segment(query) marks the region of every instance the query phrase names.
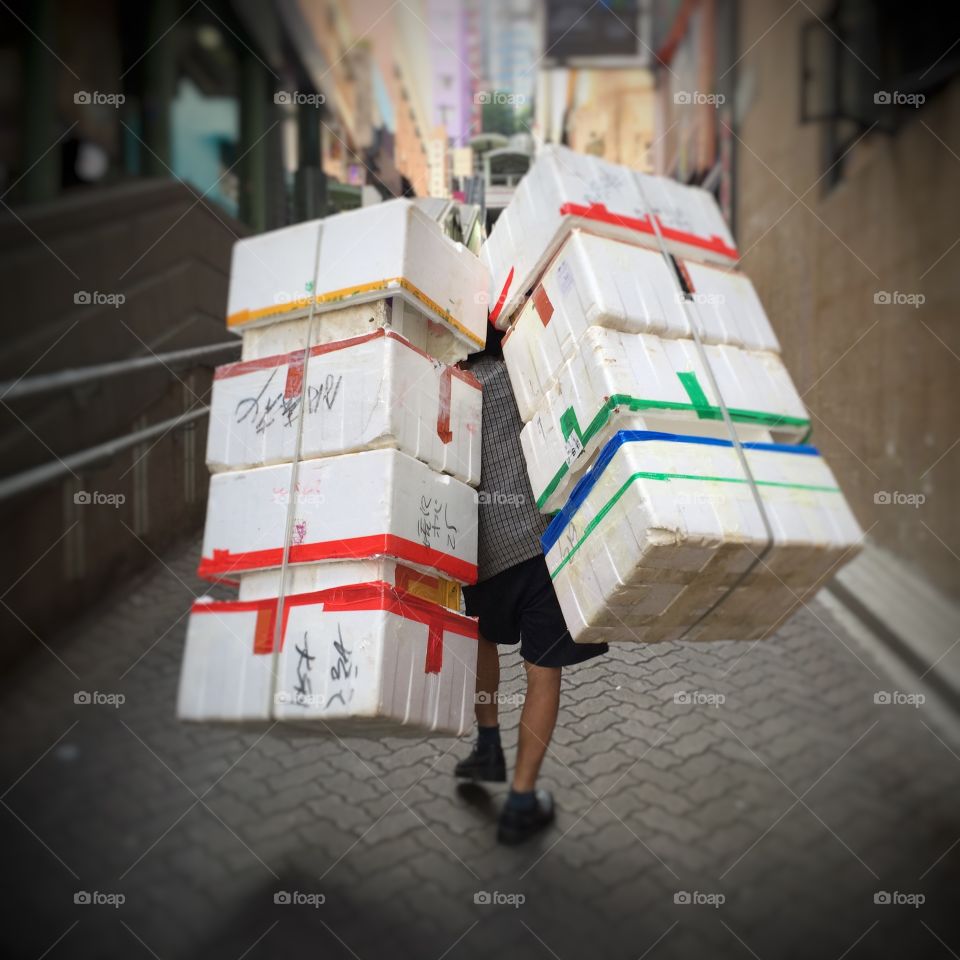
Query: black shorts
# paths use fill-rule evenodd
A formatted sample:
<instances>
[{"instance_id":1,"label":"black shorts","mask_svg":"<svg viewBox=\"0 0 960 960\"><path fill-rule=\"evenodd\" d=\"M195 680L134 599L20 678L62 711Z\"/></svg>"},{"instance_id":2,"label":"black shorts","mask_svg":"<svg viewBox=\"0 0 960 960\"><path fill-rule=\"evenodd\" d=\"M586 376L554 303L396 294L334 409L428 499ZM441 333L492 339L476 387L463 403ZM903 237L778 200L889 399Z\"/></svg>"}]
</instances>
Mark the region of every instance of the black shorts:
<instances>
[{"instance_id":1,"label":"black shorts","mask_svg":"<svg viewBox=\"0 0 960 960\"><path fill-rule=\"evenodd\" d=\"M511 645L520 642L520 652L523 659L532 664L549 667L561 667L579 663L608 651L608 644L576 644L568 632L547 567L545 557L541 555L515 565L473 586L464 586L463 591L467 615L479 617L479 633L487 640L500 644Z\"/></svg>"}]
</instances>

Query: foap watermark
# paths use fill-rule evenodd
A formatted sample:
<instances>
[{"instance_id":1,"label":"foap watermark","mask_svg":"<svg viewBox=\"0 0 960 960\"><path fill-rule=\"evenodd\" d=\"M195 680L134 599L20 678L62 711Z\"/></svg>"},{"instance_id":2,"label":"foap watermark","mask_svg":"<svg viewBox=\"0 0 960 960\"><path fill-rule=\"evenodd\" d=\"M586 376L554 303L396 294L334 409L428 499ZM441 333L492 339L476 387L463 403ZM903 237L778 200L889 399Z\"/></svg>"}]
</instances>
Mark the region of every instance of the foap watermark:
<instances>
[{"instance_id":1,"label":"foap watermark","mask_svg":"<svg viewBox=\"0 0 960 960\"><path fill-rule=\"evenodd\" d=\"M289 91L278 91L274 93L274 101L275 105L309 106L318 107L322 106L327 99L323 93L303 92L296 90Z\"/></svg>"},{"instance_id":2,"label":"foap watermark","mask_svg":"<svg viewBox=\"0 0 960 960\"><path fill-rule=\"evenodd\" d=\"M726 899L725 895L721 893L709 893L698 891L679 891L674 893L673 898L674 905L683 905L710 906L714 908L718 908L724 904Z\"/></svg>"},{"instance_id":3,"label":"foap watermark","mask_svg":"<svg viewBox=\"0 0 960 960\"><path fill-rule=\"evenodd\" d=\"M521 506L525 501L524 495L511 493L507 494L500 491L476 491L474 495L475 502L478 504L490 505L491 504L509 506Z\"/></svg>"},{"instance_id":4,"label":"foap watermark","mask_svg":"<svg viewBox=\"0 0 960 960\"><path fill-rule=\"evenodd\" d=\"M73 900L75 905L108 906L118 908L124 904L126 899L124 893L109 893L98 891L78 891L74 893Z\"/></svg>"},{"instance_id":5,"label":"foap watermark","mask_svg":"<svg viewBox=\"0 0 960 960\"><path fill-rule=\"evenodd\" d=\"M483 91L474 95L474 103L481 105L488 104L511 105L523 105L528 101L525 95L510 93L502 91Z\"/></svg>"},{"instance_id":6,"label":"foap watermark","mask_svg":"<svg viewBox=\"0 0 960 960\"><path fill-rule=\"evenodd\" d=\"M274 304L278 306L285 306L292 310L308 308L314 300L313 296L309 293L291 293L287 291L276 291L274 294Z\"/></svg>"},{"instance_id":7,"label":"foap watermark","mask_svg":"<svg viewBox=\"0 0 960 960\"><path fill-rule=\"evenodd\" d=\"M474 303L481 306L490 306L490 296L488 291L479 291L474 294L473 299Z\"/></svg>"},{"instance_id":8,"label":"foap watermark","mask_svg":"<svg viewBox=\"0 0 960 960\"><path fill-rule=\"evenodd\" d=\"M75 291L73 299L75 305L90 306L110 306L117 308L121 306L125 303L126 299L125 295L121 293L107 293L99 291Z\"/></svg>"},{"instance_id":9,"label":"foap watermark","mask_svg":"<svg viewBox=\"0 0 960 960\"><path fill-rule=\"evenodd\" d=\"M673 700L675 704L686 705L695 705L717 707L726 703L726 698L724 694L710 691L700 690L694 690L688 691L684 690L682 691L676 691L673 695Z\"/></svg>"},{"instance_id":10,"label":"foap watermark","mask_svg":"<svg viewBox=\"0 0 960 960\"><path fill-rule=\"evenodd\" d=\"M691 302L702 305L720 305L724 304L726 300L725 295L714 293L699 293L694 291L687 293L675 293L675 299L677 303Z\"/></svg>"},{"instance_id":11,"label":"foap watermark","mask_svg":"<svg viewBox=\"0 0 960 960\"><path fill-rule=\"evenodd\" d=\"M874 293L873 301L875 305L885 305L908 306L918 309L925 303L925 295L921 293L910 293L898 291L878 291Z\"/></svg>"},{"instance_id":12,"label":"foap watermark","mask_svg":"<svg viewBox=\"0 0 960 960\"><path fill-rule=\"evenodd\" d=\"M924 504L926 499L925 495L921 493L906 493L899 491L877 491L874 495L874 503L878 505L886 505L909 506L918 508Z\"/></svg>"},{"instance_id":13,"label":"foap watermark","mask_svg":"<svg viewBox=\"0 0 960 960\"><path fill-rule=\"evenodd\" d=\"M676 91L673 98L675 104L680 105L703 105L720 106L724 104L726 99L725 95L721 94L709 94L694 90L695 91Z\"/></svg>"},{"instance_id":14,"label":"foap watermark","mask_svg":"<svg viewBox=\"0 0 960 960\"><path fill-rule=\"evenodd\" d=\"M297 505L310 505L315 506L324 505L325 497L320 493L318 488L302 486L298 483L294 492L293 499ZM291 499L291 492L285 488L273 488L273 504L288 505Z\"/></svg>"},{"instance_id":15,"label":"foap watermark","mask_svg":"<svg viewBox=\"0 0 960 960\"><path fill-rule=\"evenodd\" d=\"M898 891L878 891L874 893L873 901L875 905L911 906L916 909L923 905L926 899L924 894L920 893L909 893Z\"/></svg>"},{"instance_id":16,"label":"foap watermark","mask_svg":"<svg viewBox=\"0 0 960 960\"><path fill-rule=\"evenodd\" d=\"M273 904L280 905L307 906L316 908L325 903L325 895L321 893L313 893L298 891L278 891L273 894Z\"/></svg>"},{"instance_id":17,"label":"foap watermark","mask_svg":"<svg viewBox=\"0 0 960 960\"><path fill-rule=\"evenodd\" d=\"M524 904L526 899L525 895L521 893L507 893L499 891L476 891L473 896L474 904L484 905L510 906L517 908Z\"/></svg>"},{"instance_id":18,"label":"foap watermark","mask_svg":"<svg viewBox=\"0 0 960 960\"><path fill-rule=\"evenodd\" d=\"M89 705L110 706L116 709L123 705L126 699L125 695L121 693L109 693L98 691L78 691L74 693L73 699L74 705Z\"/></svg>"},{"instance_id":19,"label":"foap watermark","mask_svg":"<svg viewBox=\"0 0 960 960\"><path fill-rule=\"evenodd\" d=\"M898 91L878 91L874 93L874 104L879 105L908 106L916 108L924 104L926 99L925 94L911 94Z\"/></svg>"},{"instance_id":20,"label":"foap watermark","mask_svg":"<svg viewBox=\"0 0 960 960\"><path fill-rule=\"evenodd\" d=\"M323 708L326 704L326 699L323 695L297 691L292 692L280 691L274 694L274 701L276 705L291 705L304 707Z\"/></svg>"},{"instance_id":21,"label":"foap watermark","mask_svg":"<svg viewBox=\"0 0 960 960\"><path fill-rule=\"evenodd\" d=\"M116 108L124 104L126 99L124 94L120 93L107 93L99 91L76 91L73 98L75 104L83 105L107 106Z\"/></svg>"},{"instance_id":22,"label":"foap watermark","mask_svg":"<svg viewBox=\"0 0 960 960\"><path fill-rule=\"evenodd\" d=\"M492 704L512 706L522 706L525 701L525 694L520 692L509 694L502 693L498 691L494 693L480 691L475 694L475 704Z\"/></svg>"},{"instance_id":23,"label":"foap watermark","mask_svg":"<svg viewBox=\"0 0 960 960\"><path fill-rule=\"evenodd\" d=\"M873 696L874 705L911 706L917 709L925 703L926 698L924 694L920 693L908 693L900 691L876 691Z\"/></svg>"},{"instance_id":24,"label":"foap watermark","mask_svg":"<svg viewBox=\"0 0 960 960\"><path fill-rule=\"evenodd\" d=\"M99 491L86 491L82 490L74 493L73 498L74 504L80 506L111 506L117 509L125 503L126 498L123 493L107 493Z\"/></svg>"}]
</instances>

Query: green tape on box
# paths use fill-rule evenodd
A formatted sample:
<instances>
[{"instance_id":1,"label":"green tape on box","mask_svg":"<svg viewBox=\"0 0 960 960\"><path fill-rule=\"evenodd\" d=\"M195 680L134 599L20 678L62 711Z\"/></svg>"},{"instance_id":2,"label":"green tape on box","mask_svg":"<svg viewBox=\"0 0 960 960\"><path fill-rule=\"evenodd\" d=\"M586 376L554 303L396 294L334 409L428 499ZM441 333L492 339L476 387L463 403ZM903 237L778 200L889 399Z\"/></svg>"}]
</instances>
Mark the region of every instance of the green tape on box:
<instances>
[{"instance_id":1,"label":"green tape on box","mask_svg":"<svg viewBox=\"0 0 960 960\"><path fill-rule=\"evenodd\" d=\"M583 534L562 561L550 575L554 579L583 543L635 481L642 479L662 481L679 480L695 480L699 481L741 484L749 484L748 479L740 478L647 472L635 472L626 480L614 495L585 527ZM757 480L757 486L763 486L831 493L840 493L839 488L825 485L798 484Z\"/></svg>"},{"instance_id":2,"label":"green tape on box","mask_svg":"<svg viewBox=\"0 0 960 960\"><path fill-rule=\"evenodd\" d=\"M710 405L694 371L684 371L676 373L692 402L688 403L641 398L626 394L617 394L609 397L584 430L580 428L576 414L572 406L563 412L560 419L561 432L565 441L574 433L580 438L584 447L607 424L614 409L622 407L632 412L647 410L670 410L696 413L699 419L722 420L722 412L719 407ZM809 419L736 408L727 408L731 418L734 422L756 425L772 429L780 427L806 428L808 437L811 425ZM540 510L553 493L569 470L569 465L564 462L537 500L537 505Z\"/></svg>"}]
</instances>

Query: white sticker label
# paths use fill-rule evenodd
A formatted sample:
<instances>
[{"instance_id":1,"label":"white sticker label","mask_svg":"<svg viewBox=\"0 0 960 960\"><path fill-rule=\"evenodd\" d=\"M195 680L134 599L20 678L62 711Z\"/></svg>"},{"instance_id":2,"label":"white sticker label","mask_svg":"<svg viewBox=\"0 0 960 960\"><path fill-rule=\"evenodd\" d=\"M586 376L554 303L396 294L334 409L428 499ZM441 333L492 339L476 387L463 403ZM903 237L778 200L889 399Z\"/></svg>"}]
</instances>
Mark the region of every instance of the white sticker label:
<instances>
[{"instance_id":1,"label":"white sticker label","mask_svg":"<svg viewBox=\"0 0 960 960\"><path fill-rule=\"evenodd\" d=\"M565 458L567 466L570 466L580 455L583 451L583 445L579 436L575 433L571 433L565 442Z\"/></svg>"},{"instance_id":2,"label":"white sticker label","mask_svg":"<svg viewBox=\"0 0 960 960\"><path fill-rule=\"evenodd\" d=\"M562 296L566 296L574 286L575 280L571 267L567 261L563 260L558 264L557 271L557 278L560 291Z\"/></svg>"}]
</instances>

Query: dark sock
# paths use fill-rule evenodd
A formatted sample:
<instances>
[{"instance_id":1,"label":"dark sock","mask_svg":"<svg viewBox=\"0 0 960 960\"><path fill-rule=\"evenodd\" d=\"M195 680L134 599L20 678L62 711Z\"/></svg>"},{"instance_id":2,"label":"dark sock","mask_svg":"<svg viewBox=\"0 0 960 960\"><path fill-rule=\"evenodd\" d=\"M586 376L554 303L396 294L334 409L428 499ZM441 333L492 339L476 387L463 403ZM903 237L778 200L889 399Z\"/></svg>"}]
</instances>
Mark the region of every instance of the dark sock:
<instances>
[{"instance_id":1,"label":"dark sock","mask_svg":"<svg viewBox=\"0 0 960 960\"><path fill-rule=\"evenodd\" d=\"M518 792L511 788L508 795L506 803L507 807L514 810L523 811L533 810L536 805L536 798L535 791L522 792Z\"/></svg>"},{"instance_id":2,"label":"dark sock","mask_svg":"<svg viewBox=\"0 0 960 960\"><path fill-rule=\"evenodd\" d=\"M500 734L500 729L498 725L492 726L478 726L478 730L477 745L481 747L495 746L499 747L501 745Z\"/></svg>"}]
</instances>

